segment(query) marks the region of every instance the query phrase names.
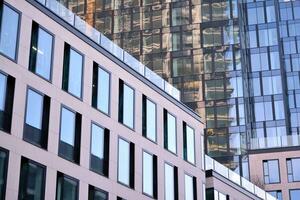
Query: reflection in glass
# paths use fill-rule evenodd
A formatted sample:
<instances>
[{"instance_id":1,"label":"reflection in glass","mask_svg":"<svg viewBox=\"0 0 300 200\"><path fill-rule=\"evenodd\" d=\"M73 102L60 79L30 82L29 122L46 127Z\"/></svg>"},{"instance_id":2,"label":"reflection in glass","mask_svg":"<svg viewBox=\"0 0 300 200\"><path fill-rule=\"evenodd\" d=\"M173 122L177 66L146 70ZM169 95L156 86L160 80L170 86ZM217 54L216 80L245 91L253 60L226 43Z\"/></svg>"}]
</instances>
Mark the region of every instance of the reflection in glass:
<instances>
[{"instance_id":1,"label":"reflection in glass","mask_svg":"<svg viewBox=\"0 0 300 200\"><path fill-rule=\"evenodd\" d=\"M59 200L78 200L78 181L73 179L73 178L66 177L65 175L59 172L58 171L57 178L57 186L56 199Z\"/></svg>"},{"instance_id":2,"label":"reflection in glass","mask_svg":"<svg viewBox=\"0 0 300 200\"><path fill-rule=\"evenodd\" d=\"M153 156L145 152L143 152L143 192L151 196L154 196L153 179L153 172L154 174L153 165Z\"/></svg>"},{"instance_id":3,"label":"reflection in glass","mask_svg":"<svg viewBox=\"0 0 300 200\"><path fill-rule=\"evenodd\" d=\"M195 164L195 138L194 129L193 129L189 126L184 123L184 131L185 129L184 137L184 159L191 163Z\"/></svg>"},{"instance_id":4,"label":"reflection in glass","mask_svg":"<svg viewBox=\"0 0 300 200\"><path fill-rule=\"evenodd\" d=\"M6 91L7 83L7 78L4 74L0 73L0 111L4 111L5 109Z\"/></svg>"},{"instance_id":5,"label":"reflection in glass","mask_svg":"<svg viewBox=\"0 0 300 200\"><path fill-rule=\"evenodd\" d=\"M31 126L40 130L42 129L43 102L43 96L38 93L33 91L34 90L29 89L28 92L27 100L26 115L26 124L27 124Z\"/></svg>"},{"instance_id":6,"label":"reflection in glass","mask_svg":"<svg viewBox=\"0 0 300 200\"><path fill-rule=\"evenodd\" d=\"M17 41L19 24L19 14L12 9L6 5L4 3L3 7L1 19L0 46L0 52L12 59L15 60L16 58Z\"/></svg>"},{"instance_id":7,"label":"reflection in glass","mask_svg":"<svg viewBox=\"0 0 300 200\"><path fill-rule=\"evenodd\" d=\"M68 92L69 92L78 97L81 98L82 76L83 57L77 52L72 49L70 49L69 72L68 88Z\"/></svg>"},{"instance_id":8,"label":"reflection in glass","mask_svg":"<svg viewBox=\"0 0 300 200\"><path fill-rule=\"evenodd\" d=\"M164 124L165 128L164 141L164 147L170 151L176 154L177 149L176 130L176 118L165 110L164 113Z\"/></svg>"},{"instance_id":9,"label":"reflection in glass","mask_svg":"<svg viewBox=\"0 0 300 200\"><path fill-rule=\"evenodd\" d=\"M89 199L87 200L108 200L108 194L107 192L97 188L90 185L89 186Z\"/></svg>"},{"instance_id":10,"label":"reflection in glass","mask_svg":"<svg viewBox=\"0 0 300 200\"><path fill-rule=\"evenodd\" d=\"M124 184L129 186L130 182L130 144L126 141L122 139L119 138L118 146L118 181Z\"/></svg>"},{"instance_id":11,"label":"reflection in glass","mask_svg":"<svg viewBox=\"0 0 300 200\"><path fill-rule=\"evenodd\" d=\"M155 142L156 140L156 104L151 101L152 100L147 99L147 97L143 96L143 135L149 139Z\"/></svg>"},{"instance_id":12,"label":"reflection in glass","mask_svg":"<svg viewBox=\"0 0 300 200\"><path fill-rule=\"evenodd\" d=\"M61 123L60 136L60 140L72 146L74 146L75 140L75 113L74 113L67 109L63 107L62 109L61 118Z\"/></svg>"},{"instance_id":13,"label":"reflection in glass","mask_svg":"<svg viewBox=\"0 0 300 200\"><path fill-rule=\"evenodd\" d=\"M190 175L185 174L185 181L184 179L185 187L185 200L194 200L194 192L193 177L189 176Z\"/></svg>"},{"instance_id":14,"label":"reflection in glass","mask_svg":"<svg viewBox=\"0 0 300 200\"><path fill-rule=\"evenodd\" d=\"M7 168L8 154L0 149L0 200L4 200L5 198L5 193L6 187L5 189L6 181Z\"/></svg>"},{"instance_id":15,"label":"reflection in glass","mask_svg":"<svg viewBox=\"0 0 300 200\"><path fill-rule=\"evenodd\" d=\"M175 182L174 178L175 178L174 172L174 168L168 164L165 163L165 187L165 200L175 200L175 187L174 189Z\"/></svg>"}]
</instances>

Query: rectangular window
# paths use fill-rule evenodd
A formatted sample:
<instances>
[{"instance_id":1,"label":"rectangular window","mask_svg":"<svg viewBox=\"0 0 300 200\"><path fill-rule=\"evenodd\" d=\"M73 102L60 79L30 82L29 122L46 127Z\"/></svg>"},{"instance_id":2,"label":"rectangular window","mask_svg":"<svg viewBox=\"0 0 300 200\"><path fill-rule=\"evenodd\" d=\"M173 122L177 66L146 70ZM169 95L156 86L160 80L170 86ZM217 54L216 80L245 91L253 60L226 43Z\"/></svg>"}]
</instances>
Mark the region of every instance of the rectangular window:
<instances>
[{"instance_id":1,"label":"rectangular window","mask_svg":"<svg viewBox=\"0 0 300 200\"><path fill-rule=\"evenodd\" d=\"M268 193L272 195L274 197L279 200L282 200L282 191L278 190L279 191L268 191Z\"/></svg>"},{"instance_id":2,"label":"rectangular window","mask_svg":"<svg viewBox=\"0 0 300 200\"><path fill-rule=\"evenodd\" d=\"M299 182L300 180L300 158L293 158L291 159L287 159L287 163L288 177L288 181L291 182Z\"/></svg>"},{"instance_id":3,"label":"rectangular window","mask_svg":"<svg viewBox=\"0 0 300 200\"><path fill-rule=\"evenodd\" d=\"M60 134L59 149L59 156L76 163L78 164L80 159L80 148L81 126L81 114L75 112L68 109L63 106L61 110Z\"/></svg>"},{"instance_id":4,"label":"rectangular window","mask_svg":"<svg viewBox=\"0 0 300 200\"><path fill-rule=\"evenodd\" d=\"M78 98L82 98L82 87L83 67L83 55L78 52L69 45L69 44L65 43L64 54L63 78L62 89Z\"/></svg>"},{"instance_id":5,"label":"rectangular window","mask_svg":"<svg viewBox=\"0 0 300 200\"><path fill-rule=\"evenodd\" d=\"M164 108L164 148L176 154L177 152L177 145L176 134L177 136L176 129L176 118L166 110Z\"/></svg>"},{"instance_id":6,"label":"rectangular window","mask_svg":"<svg viewBox=\"0 0 300 200\"><path fill-rule=\"evenodd\" d=\"M150 100L144 95L143 96L143 105L142 109L143 117L142 115L143 125L143 136L155 142L156 142L156 104L154 103Z\"/></svg>"},{"instance_id":7,"label":"rectangular window","mask_svg":"<svg viewBox=\"0 0 300 200\"><path fill-rule=\"evenodd\" d=\"M133 89L122 81L123 80L119 80L119 122L122 123L130 128L134 129L134 97L135 93Z\"/></svg>"},{"instance_id":8,"label":"rectangular window","mask_svg":"<svg viewBox=\"0 0 300 200\"><path fill-rule=\"evenodd\" d=\"M128 142L120 138L119 137L118 144L118 180L119 182L132 188L134 188L134 144L130 142Z\"/></svg>"},{"instance_id":9,"label":"rectangular window","mask_svg":"<svg viewBox=\"0 0 300 200\"><path fill-rule=\"evenodd\" d=\"M278 160L265 160L267 161L263 161L264 178L265 184L281 183L280 182L279 168L279 164Z\"/></svg>"},{"instance_id":10,"label":"rectangular window","mask_svg":"<svg viewBox=\"0 0 300 200\"><path fill-rule=\"evenodd\" d=\"M1 19L0 18L1 23L0 34L0 52L9 58L13 60L16 60L17 48L19 25L20 14L13 9L11 7L4 3L5 4L2 3L0 10L1 16L0 15Z\"/></svg>"},{"instance_id":11,"label":"rectangular window","mask_svg":"<svg viewBox=\"0 0 300 200\"><path fill-rule=\"evenodd\" d=\"M103 190L90 185L89 186L89 196L88 200L108 200L108 192L107 192Z\"/></svg>"},{"instance_id":12,"label":"rectangular window","mask_svg":"<svg viewBox=\"0 0 300 200\"><path fill-rule=\"evenodd\" d=\"M26 113L23 138L27 141L45 149L47 149L48 133L49 122L50 104L50 97L34 90L32 89L28 89L27 92L27 98Z\"/></svg>"},{"instance_id":13,"label":"rectangular window","mask_svg":"<svg viewBox=\"0 0 300 200\"><path fill-rule=\"evenodd\" d=\"M91 150L90 165L90 169L95 172L105 176L107 177L108 176L109 164L109 130L105 128L103 128L93 123L92 122L91 133Z\"/></svg>"},{"instance_id":14,"label":"rectangular window","mask_svg":"<svg viewBox=\"0 0 300 200\"><path fill-rule=\"evenodd\" d=\"M0 130L2 130L6 132L10 132L11 128L12 113L14 96L15 78L11 77L13 76L7 75L5 74L0 71Z\"/></svg>"},{"instance_id":15,"label":"rectangular window","mask_svg":"<svg viewBox=\"0 0 300 200\"><path fill-rule=\"evenodd\" d=\"M300 196L300 189L292 189L294 190L290 190L290 200L298 200Z\"/></svg>"},{"instance_id":16,"label":"rectangular window","mask_svg":"<svg viewBox=\"0 0 300 200\"><path fill-rule=\"evenodd\" d=\"M109 114L110 110L109 107L110 103L110 73L105 70L98 65L98 64L94 62L93 71L93 77L92 96L92 106L97 109L106 114Z\"/></svg>"},{"instance_id":17,"label":"rectangular window","mask_svg":"<svg viewBox=\"0 0 300 200\"><path fill-rule=\"evenodd\" d=\"M0 148L0 200L5 200L6 183L7 174L8 162L8 151L4 150L5 149Z\"/></svg>"},{"instance_id":18,"label":"rectangular window","mask_svg":"<svg viewBox=\"0 0 300 200\"><path fill-rule=\"evenodd\" d=\"M183 122L183 137L184 149L183 147L184 153L183 151L184 160L185 160L193 164L195 164L195 136L194 129L187 125L186 122Z\"/></svg>"},{"instance_id":19,"label":"rectangular window","mask_svg":"<svg viewBox=\"0 0 300 200\"><path fill-rule=\"evenodd\" d=\"M157 197L157 156L150 154L144 151L143 152L143 193L152 197L156 199Z\"/></svg>"},{"instance_id":20,"label":"rectangular window","mask_svg":"<svg viewBox=\"0 0 300 200\"><path fill-rule=\"evenodd\" d=\"M178 200L178 171L177 167L169 165L170 164L165 163L164 169L165 173L165 200Z\"/></svg>"},{"instance_id":21,"label":"rectangular window","mask_svg":"<svg viewBox=\"0 0 300 200\"><path fill-rule=\"evenodd\" d=\"M60 172L57 172L57 180L56 199L59 200L78 200L78 193L79 181Z\"/></svg>"},{"instance_id":22,"label":"rectangular window","mask_svg":"<svg viewBox=\"0 0 300 200\"><path fill-rule=\"evenodd\" d=\"M21 165L20 179L19 186L19 199L36 199L43 200L45 196L45 183L46 167L40 164L23 157L22 156Z\"/></svg>"},{"instance_id":23,"label":"rectangular window","mask_svg":"<svg viewBox=\"0 0 300 200\"><path fill-rule=\"evenodd\" d=\"M47 80L51 79L52 58L53 40L53 35L52 35L47 31L42 28L35 22L33 22L32 27L31 44L30 55L29 66L29 70L39 75Z\"/></svg>"},{"instance_id":24,"label":"rectangular window","mask_svg":"<svg viewBox=\"0 0 300 200\"><path fill-rule=\"evenodd\" d=\"M197 200L197 192L196 181L196 177L188 176L190 175L185 174L184 180L185 182L185 200Z\"/></svg>"}]
</instances>

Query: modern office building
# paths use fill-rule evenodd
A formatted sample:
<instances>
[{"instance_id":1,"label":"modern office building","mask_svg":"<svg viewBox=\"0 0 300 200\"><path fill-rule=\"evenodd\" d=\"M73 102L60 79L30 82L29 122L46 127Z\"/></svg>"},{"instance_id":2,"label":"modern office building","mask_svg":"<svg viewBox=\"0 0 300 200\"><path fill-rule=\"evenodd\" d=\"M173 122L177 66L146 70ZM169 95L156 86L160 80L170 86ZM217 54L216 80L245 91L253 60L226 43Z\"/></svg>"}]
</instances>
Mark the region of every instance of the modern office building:
<instances>
[{"instance_id":1,"label":"modern office building","mask_svg":"<svg viewBox=\"0 0 300 200\"><path fill-rule=\"evenodd\" d=\"M181 199L190 200L205 199L274 200L275 198L250 182L204 154L204 124L198 115L178 100L178 92L166 82L141 64L137 67L138 62L102 35L56 1L26 0L8 0L0 2L0 107L0 199L13 200L22 199L54 200L108 200L130 200L157 199L176 200Z\"/></svg>"}]
</instances>

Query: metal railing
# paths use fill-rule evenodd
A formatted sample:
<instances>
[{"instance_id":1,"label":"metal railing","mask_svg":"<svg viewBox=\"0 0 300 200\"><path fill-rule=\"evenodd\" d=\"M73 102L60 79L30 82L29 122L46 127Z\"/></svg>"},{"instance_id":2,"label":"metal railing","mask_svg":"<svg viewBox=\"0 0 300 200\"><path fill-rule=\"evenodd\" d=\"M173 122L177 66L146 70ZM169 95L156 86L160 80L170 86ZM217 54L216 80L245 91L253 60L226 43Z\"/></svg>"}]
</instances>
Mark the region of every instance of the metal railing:
<instances>
[{"instance_id":1,"label":"metal railing","mask_svg":"<svg viewBox=\"0 0 300 200\"><path fill-rule=\"evenodd\" d=\"M276 198L271 195L255 185L246 179L242 177L238 174L234 172L228 168L216 161L210 157L206 155L205 156L205 169L208 170L212 170L216 172L222 176L228 179L242 187L248 191L254 194L260 198L264 200L276 200Z\"/></svg>"},{"instance_id":2,"label":"metal railing","mask_svg":"<svg viewBox=\"0 0 300 200\"><path fill-rule=\"evenodd\" d=\"M271 137L257 138L251 138L250 141L250 148L251 150L260 149L277 148L282 147L286 147L299 146L300 144L300 136L298 135L286 135L284 136Z\"/></svg>"},{"instance_id":3,"label":"metal railing","mask_svg":"<svg viewBox=\"0 0 300 200\"><path fill-rule=\"evenodd\" d=\"M180 91L167 82L154 72L152 71L135 58L121 48L101 33L79 17L56 0L34 0L40 3L68 23L106 50L131 68L146 78L158 87L179 101L180 101Z\"/></svg>"}]
</instances>

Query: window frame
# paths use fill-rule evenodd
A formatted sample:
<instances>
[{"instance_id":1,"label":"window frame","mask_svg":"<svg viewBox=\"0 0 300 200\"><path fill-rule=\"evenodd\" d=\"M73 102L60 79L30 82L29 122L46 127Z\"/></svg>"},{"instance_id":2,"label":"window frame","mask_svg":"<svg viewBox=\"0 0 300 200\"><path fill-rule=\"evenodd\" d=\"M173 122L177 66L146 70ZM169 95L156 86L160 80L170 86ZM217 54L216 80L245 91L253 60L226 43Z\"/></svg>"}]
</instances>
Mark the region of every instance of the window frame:
<instances>
[{"instance_id":1,"label":"window frame","mask_svg":"<svg viewBox=\"0 0 300 200\"><path fill-rule=\"evenodd\" d=\"M280 168L280 164L278 159L271 159L267 160L263 160L263 172L262 170L264 179L264 184L266 184L268 185L281 183ZM269 164L268 162L271 161L277 161L278 174L278 178L279 178L278 182L270 182L270 175L269 168ZM268 169L267 168L268 172L268 174L269 175L265 175L265 170L264 166L266 162L267 163ZM268 183L266 183L265 178L267 176L268 176L268 181L269 179Z\"/></svg>"},{"instance_id":2,"label":"window frame","mask_svg":"<svg viewBox=\"0 0 300 200\"><path fill-rule=\"evenodd\" d=\"M101 192L106 195L107 199L108 200L109 198L109 193L106 191L90 184L88 186L88 200L94 200L94 196L90 196L92 195L96 194L94 193L98 191L99 192Z\"/></svg>"},{"instance_id":3,"label":"window frame","mask_svg":"<svg viewBox=\"0 0 300 200\"><path fill-rule=\"evenodd\" d=\"M101 110L97 105L93 105L93 104L97 104L98 96L94 97L93 96L94 92L96 93L95 95L97 95L97 92L98 84L98 78L99 80L98 73L97 76L97 86L93 87L92 88L92 92L91 107L95 109L109 117L111 116L111 100L112 78L112 73L106 69L101 65L94 61L93 64L93 71L92 80L92 84L94 84L94 75L95 69L97 69L97 74L99 71L99 68L107 73L108 73L109 77L109 86L108 91L109 89L108 102L108 111L107 113ZM96 91L94 91L95 89ZM97 102L94 102L95 101Z\"/></svg>"},{"instance_id":4,"label":"window frame","mask_svg":"<svg viewBox=\"0 0 300 200\"><path fill-rule=\"evenodd\" d=\"M56 176L56 189L55 196L57 200L58 192L58 182L60 177L63 178L64 182L66 178L67 179L68 179L72 181L76 182L76 195L75 199L78 200L79 200L79 193L80 181L77 179L71 176L66 174L59 171L57 171ZM63 192L65 190L62 190L62 194Z\"/></svg>"},{"instance_id":5,"label":"window frame","mask_svg":"<svg viewBox=\"0 0 300 200\"><path fill-rule=\"evenodd\" d=\"M71 108L63 104L61 104L60 109L60 116L59 129L58 154L59 157L69 161L75 164L80 165L80 159L81 159L80 155L81 143L82 125L82 115ZM60 143L61 141L61 136L62 118L62 112L63 108L69 111L70 112L74 113L75 117L74 138L74 142L73 151L75 151L76 145L78 145L78 152L73 152L75 155L72 156L76 158L70 159L60 151L61 147ZM77 117L79 117L80 115L80 126L79 130L76 131ZM78 141L76 141L76 136L77 138ZM79 134L78 136L76 135ZM76 144L77 142L78 144Z\"/></svg>"},{"instance_id":6,"label":"window frame","mask_svg":"<svg viewBox=\"0 0 300 200\"><path fill-rule=\"evenodd\" d=\"M292 181L289 181L289 177L288 179L288 183L295 183L300 182L300 178L299 180L294 180L294 174L292 162L294 161L291 160L295 159L299 159L300 161L300 157L293 157L291 158L287 158L286 161L287 176L292 175ZM292 171L290 174L288 171L288 161L290 161L291 163Z\"/></svg>"},{"instance_id":7,"label":"window frame","mask_svg":"<svg viewBox=\"0 0 300 200\"><path fill-rule=\"evenodd\" d=\"M21 189L25 189L23 187L27 188L26 185L22 187L21 188L22 181L21 181L23 177L22 176L22 169L23 165L27 164L28 165L30 163L39 167L43 170L43 172L42 179L43 177L42 183L43 187L42 188L42 195L41 193L42 199L40 200L44 200L46 195L46 184L47 168L46 166L28 158L23 156L21 156L20 173L19 180L18 195L18 199L20 199L20 195ZM29 177L25 177L26 180Z\"/></svg>"},{"instance_id":8,"label":"window frame","mask_svg":"<svg viewBox=\"0 0 300 200\"><path fill-rule=\"evenodd\" d=\"M16 42L15 53L14 58L11 58L0 51L0 55L1 55L15 63L18 63L19 49L20 36L20 32L22 17L22 12L18 10L14 7L5 1L3 1L1 6L0 4L0 10L1 14L0 19L1 17L0 24L0 30L2 27L2 20L3 14L2 16L3 10L3 6L5 5L14 11L19 15L17 28L18 30L16 34Z\"/></svg>"},{"instance_id":9,"label":"window frame","mask_svg":"<svg viewBox=\"0 0 300 200\"><path fill-rule=\"evenodd\" d=\"M84 73L85 59L85 55L78 50L74 47L69 44L70 43L64 42L63 59L63 64L62 71L63 69L62 78L62 84L61 90L67 93L72 96L81 101L83 101L84 87L83 88L84 82ZM69 85L69 72L67 72L68 74L67 81L67 85L64 84L66 84L64 78L67 69L65 69L66 65L67 65L69 71L70 67L70 58L71 50L72 50L82 56L82 62L81 69L82 67L81 80L80 95L79 97L69 91L68 87ZM66 55L69 55L68 59L66 59ZM68 50L68 52L65 51ZM68 88L65 88L66 87Z\"/></svg>"},{"instance_id":10,"label":"window frame","mask_svg":"<svg viewBox=\"0 0 300 200\"><path fill-rule=\"evenodd\" d=\"M197 159L196 150L196 139L195 128L194 128L189 125L184 121L182 122L183 128L183 159L187 162L193 165L194 166L198 165L197 164L196 157ZM194 162L189 161L188 158L188 153L187 136L187 127L188 127L193 130L193 150L194 154L193 156Z\"/></svg>"},{"instance_id":11,"label":"window frame","mask_svg":"<svg viewBox=\"0 0 300 200\"><path fill-rule=\"evenodd\" d=\"M33 145L46 150L48 149L49 129L51 101L51 98L45 94L44 94L38 90L28 85L26 91L25 110L24 115L23 133L23 140ZM28 101L28 94L29 90L30 90L42 96L43 100L42 115L41 123L42 121L42 126L40 130L42 144L39 144L34 141L30 140L30 139L25 137L26 126L32 126L28 124L27 125L26 118L27 113L28 105L27 107ZM48 108L45 107L47 103L49 103ZM46 117L46 119L44 119L44 115L48 115ZM45 101L50 101L45 103ZM46 124L46 125L44 124L45 122ZM42 129L44 128L45 130Z\"/></svg>"},{"instance_id":12,"label":"window frame","mask_svg":"<svg viewBox=\"0 0 300 200\"><path fill-rule=\"evenodd\" d=\"M52 83L53 75L53 71L54 55L55 41L55 35L52 33L42 25L33 20L32 22L31 31L30 49L29 55L29 59L28 70L39 77L50 83ZM51 54L50 68L49 73L49 79L48 79L37 73L36 74L36 70L31 69L31 63L32 49L33 37L32 39L33 33L34 23L37 27L37 30L41 29L47 33L52 36ZM34 64L36 65L36 58ZM38 34L37 35L38 37ZM38 39L37 40L38 42ZM36 69L36 66L35 67Z\"/></svg>"},{"instance_id":13,"label":"window frame","mask_svg":"<svg viewBox=\"0 0 300 200\"><path fill-rule=\"evenodd\" d=\"M109 161L110 139L110 130L102 126L98 123L94 121L91 121L90 130L90 143L89 160L89 169L97 174L108 178L109 176ZM103 148L104 157L107 157L105 158L104 159L105 165L108 165L103 167L105 168L103 169L104 173L101 173L92 168L91 164L92 146L92 131L93 125L99 126L98 127L103 129L104 136L103 141L104 139L104 144ZM107 142L106 140L107 138Z\"/></svg>"},{"instance_id":14,"label":"window frame","mask_svg":"<svg viewBox=\"0 0 300 200\"><path fill-rule=\"evenodd\" d=\"M164 134L163 135L164 149L171 153L172 154L176 156L178 156L178 143L177 145L178 141L177 138L178 134L177 125L178 121L177 123L177 118L174 114L170 112L166 109L164 107L163 112L163 130ZM167 128L168 130L168 123L166 119L165 121L165 116L167 120L168 116L168 113L169 114L175 118L175 141L176 139L175 146L175 152L172 152L172 151L168 149L168 143L164 143L167 142L168 142L168 140L166 141L165 137L167 137L168 133Z\"/></svg>"},{"instance_id":15,"label":"window frame","mask_svg":"<svg viewBox=\"0 0 300 200\"><path fill-rule=\"evenodd\" d=\"M164 186L164 200L166 200L166 173L165 166L168 165L173 168L174 180L173 179L174 183L174 200L178 200L179 198L178 187L179 189L178 176L178 167L171 163L167 161L164 161L164 165L163 168L164 166L163 172L164 184L163 182Z\"/></svg>"},{"instance_id":16,"label":"window frame","mask_svg":"<svg viewBox=\"0 0 300 200\"><path fill-rule=\"evenodd\" d=\"M118 136L117 149L117 183L118 183L130 189L135 190L135 144L132 142L131 142L125 138L121 136ZM119 142L121 139L129 144L129 184L127 185L119 180L119 151L120 153ZM133 157L132 159L132 155L133 153ZM130 151L134 150L133 151L133 152Z\"/></svg>"},{"instance_id":17,"label":"window frame","mask_svg":"<svg viewBox=\"0 0 300 200\"><path fill-rule=\"evenodd\" d=\"M136 93L135 88L128 84L126 82L119 78L119 82L118 97L118 122L120 123L131 130L135 131L135 112L136 110L135 106L136 100ZM124 85L125 85L129 88L133 90L133 103L132 101L133 107L133 120L132 127L128 126L130 125L125 124L123 119L124 117L124 107L123 103L124 99ZM120 94L121 90L121 84L122 86L122 99ZM121 107L120 100L122 100L122 105ZM120 111L120 110L122 109L122 115Z\"/></svg>"},{"instance_id":18,"label":"window frame","mask_svg":"<svg viewBox=\"0 0 300 200\"><path fill-rule=\"evenodd\" d=\"M191 178L192 178L193 190L193 200L197 200L197 177L193 175L186 171L184 173L184 197L186 194L186 182L185 177L188 176ZM183 198L186 200L185 197Z\"/></svg>"},{"instance_id":19,"label":"window frame","mask_svg":"<svg viewBox=\"0 0 300 200\"><path fill-rule=\"evenodd\" d=\"M148 197L155 199L157 199L158 189L158 160L156 155L148 151L149 150L142 149L142 194ZM152 174L153 190L153 194L152 196L144 191L144 152L152 157L152 164L153 170Z\"/></svg>"},{"instance_id":20,"label":"window frame","mask_svg":"<svg viewBox=\"0 0 300 200\"><path fill-rule=\"evenodd\" d=\"M158 111L157 104L150 98L143 94L142 97L142 133L143 137L156 144L157 144L158 137L157 139L158 122L157 111ZM147 130L147 100L154 104L155 106L155 140L152 140L152 139L148 137ZM144 115L145 113L145 117Z\"/></svg>"}]
</instances>

